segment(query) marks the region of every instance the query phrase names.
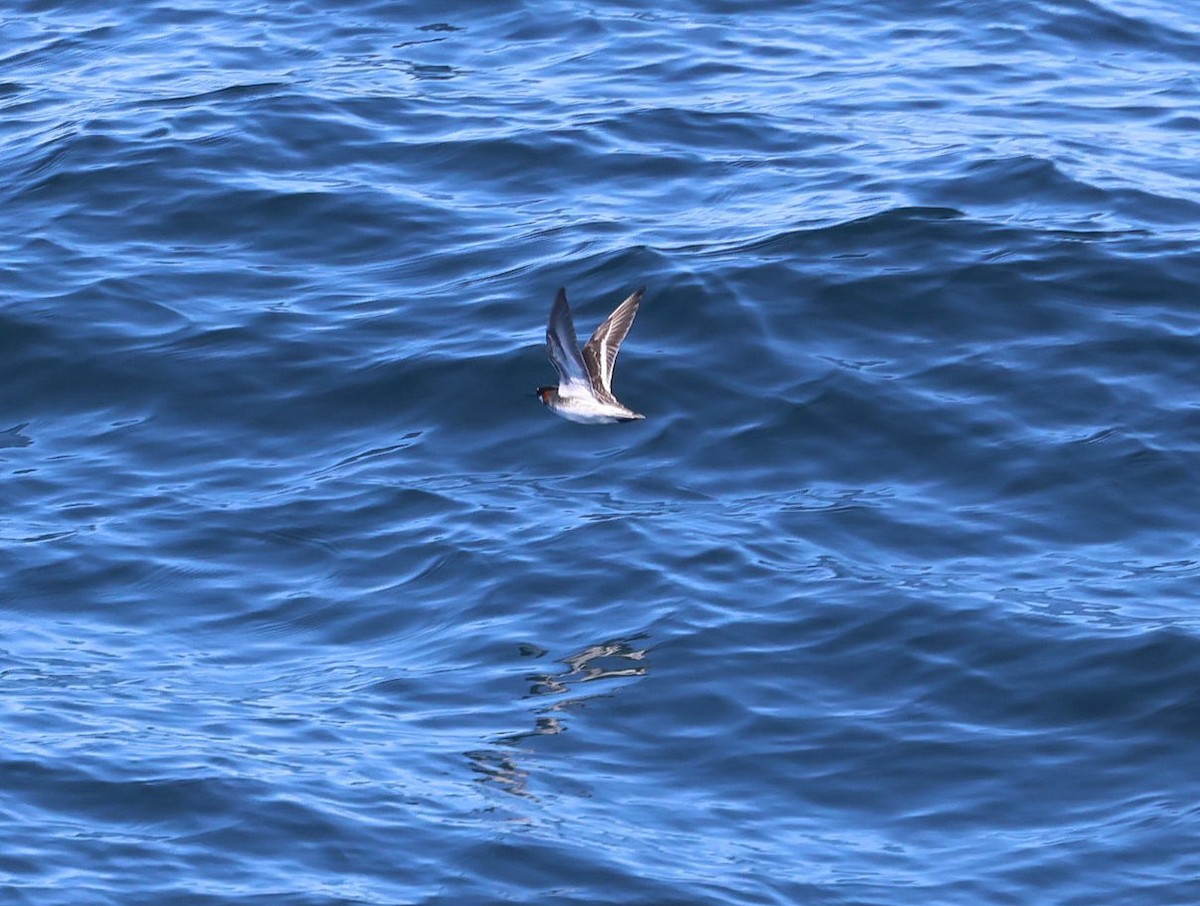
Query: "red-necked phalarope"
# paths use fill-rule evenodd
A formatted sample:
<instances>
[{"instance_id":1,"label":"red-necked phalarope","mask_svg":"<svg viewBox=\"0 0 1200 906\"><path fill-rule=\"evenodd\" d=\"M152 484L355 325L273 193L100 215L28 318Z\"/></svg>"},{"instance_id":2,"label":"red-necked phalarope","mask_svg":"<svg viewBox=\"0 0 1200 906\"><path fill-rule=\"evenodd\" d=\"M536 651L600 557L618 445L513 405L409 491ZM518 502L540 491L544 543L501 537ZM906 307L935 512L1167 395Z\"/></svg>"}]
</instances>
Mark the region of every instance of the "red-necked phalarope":
<instances>
[{"instance_id":1,"label":"red-necked phalarope","mask_svg":"<svg viewBox=\"0 0 1200 906\"><path fill-rule=\"evenodd\" d=\"M596 330L581 351L578 344L565 289L559 289L550 313L546 334L547 355L559 375L560 385L537 388L537 395L546 406L560 416L576 422L593 424L631 421L646 418L622 405L612 393L611 384L615 361L621 344L627 335L636 314L646 287L642 287L625 299Z\"/></svg>"}]
</instances>

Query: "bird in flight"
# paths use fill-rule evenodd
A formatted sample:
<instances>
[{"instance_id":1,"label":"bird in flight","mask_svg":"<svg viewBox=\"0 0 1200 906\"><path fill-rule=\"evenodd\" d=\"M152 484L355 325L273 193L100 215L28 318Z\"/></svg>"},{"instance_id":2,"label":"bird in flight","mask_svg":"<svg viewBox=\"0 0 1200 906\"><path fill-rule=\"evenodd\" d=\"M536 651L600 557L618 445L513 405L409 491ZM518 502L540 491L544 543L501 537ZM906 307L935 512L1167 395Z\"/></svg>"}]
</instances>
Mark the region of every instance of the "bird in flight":
<instances>
[{"instance_id":1,"label":"bird in flight","mask_svg":"<svg viewBox=\"0 0 1200 906\"><path fill-rule=\"evenodd\" d=\"M546 332L547 355L558 373L559 385L539 387L536 396L553 412L571 421L592 424L623 422L644 419L643 415L629 409L616 399L611 388L614 366L621 345L634 321L645 287L642 287L626 298L595 331L581 350L578 344L565 289L559 289L552 307Z\"/></svg>"}]
</instances>

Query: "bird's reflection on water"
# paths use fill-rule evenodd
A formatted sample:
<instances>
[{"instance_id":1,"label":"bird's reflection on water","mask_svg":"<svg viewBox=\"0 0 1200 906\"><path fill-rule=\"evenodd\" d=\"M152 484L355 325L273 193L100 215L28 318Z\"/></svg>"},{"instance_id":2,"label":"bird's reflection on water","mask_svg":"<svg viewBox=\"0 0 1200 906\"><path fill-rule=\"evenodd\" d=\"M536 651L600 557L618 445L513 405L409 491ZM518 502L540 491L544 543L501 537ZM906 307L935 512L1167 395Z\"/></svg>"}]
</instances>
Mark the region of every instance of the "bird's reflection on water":
<instances>
[{"instance_id":1,"label":"bird's reflection on water","mask_svg":"<svg viewBox=\"0 0 1200 906\"><path fill-rule=\"evenodd\" d=\"M600 681L612 682L640 677L647 673L649 648L645 646L646 635L640 634L624 638L618 638L590 645L555 662L563 666L560 670L532 673L528 676L531 686L523 699L543 702L533 710L533 726L529 729L497 737L492 747L465 753L481 782L495 785L507 792L525 796L533 795L527 789L528 771L520 765L519 758L525 751L519 746L536 737L557 735L568 729L566 712L583 707L587 702L612 696L616 691L610 684L586 694L574 694L578 685ZM526 657L544 657L548 651L535 645L523 644L519 652Z\"/></svg>"}]
</instances>

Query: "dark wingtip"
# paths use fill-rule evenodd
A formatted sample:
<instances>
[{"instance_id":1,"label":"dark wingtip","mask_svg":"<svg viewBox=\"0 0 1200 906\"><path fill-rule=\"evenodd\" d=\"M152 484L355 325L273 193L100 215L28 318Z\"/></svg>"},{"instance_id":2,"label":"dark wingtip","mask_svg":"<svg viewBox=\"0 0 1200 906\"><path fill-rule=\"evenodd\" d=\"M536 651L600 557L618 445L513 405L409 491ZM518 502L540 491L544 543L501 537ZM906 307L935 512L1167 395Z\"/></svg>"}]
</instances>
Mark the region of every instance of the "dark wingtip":
<instances>
[{"instance_id":1,"label":"dark wingtip","mask_svg":"<svg viewBox=\"0 0 1200 906\"><path fill-rule=\"evenodd\" d=\"M565 287L560 287L556 293L555 302L566 301L566 292Z\"/></svg>"},{"instance_id":2,"label":"dark wingtip","mask_svg":"<svg viewBox=\"0 0 1200 906\"><path fill-rule=\"evenodd\" d=\"M647 288L644 284L636 290L636 294L639 298L645 294Z\"/></svg>"}]
</instances>

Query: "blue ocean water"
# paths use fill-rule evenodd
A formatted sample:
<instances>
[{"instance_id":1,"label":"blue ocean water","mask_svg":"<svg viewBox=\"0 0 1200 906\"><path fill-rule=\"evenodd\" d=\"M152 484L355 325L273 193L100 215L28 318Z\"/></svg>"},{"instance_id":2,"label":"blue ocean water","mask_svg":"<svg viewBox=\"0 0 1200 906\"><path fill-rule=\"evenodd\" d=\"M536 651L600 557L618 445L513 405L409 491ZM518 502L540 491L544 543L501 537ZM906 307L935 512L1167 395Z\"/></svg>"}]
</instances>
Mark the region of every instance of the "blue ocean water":
<instances>
[{"instance_id":1,"label":"blue ocean water","mask_svg":"<svg viewBox=\"0 0 1200 906\"><path fill-rule=\"evenodd\" d=\"M638 4L154 0L123 4L12 0L0 17L0 889L11 904L1192 904L1200 900L1200 549L1200 68L1200 8L1155 0L796 4L691 0ZM555 289L567 286L582 335L639 284L649 289L619 363L614 390L647 421L594 428L555 419L532 394L552 379L542 335Z\"/></svg>"}]
</instances>

